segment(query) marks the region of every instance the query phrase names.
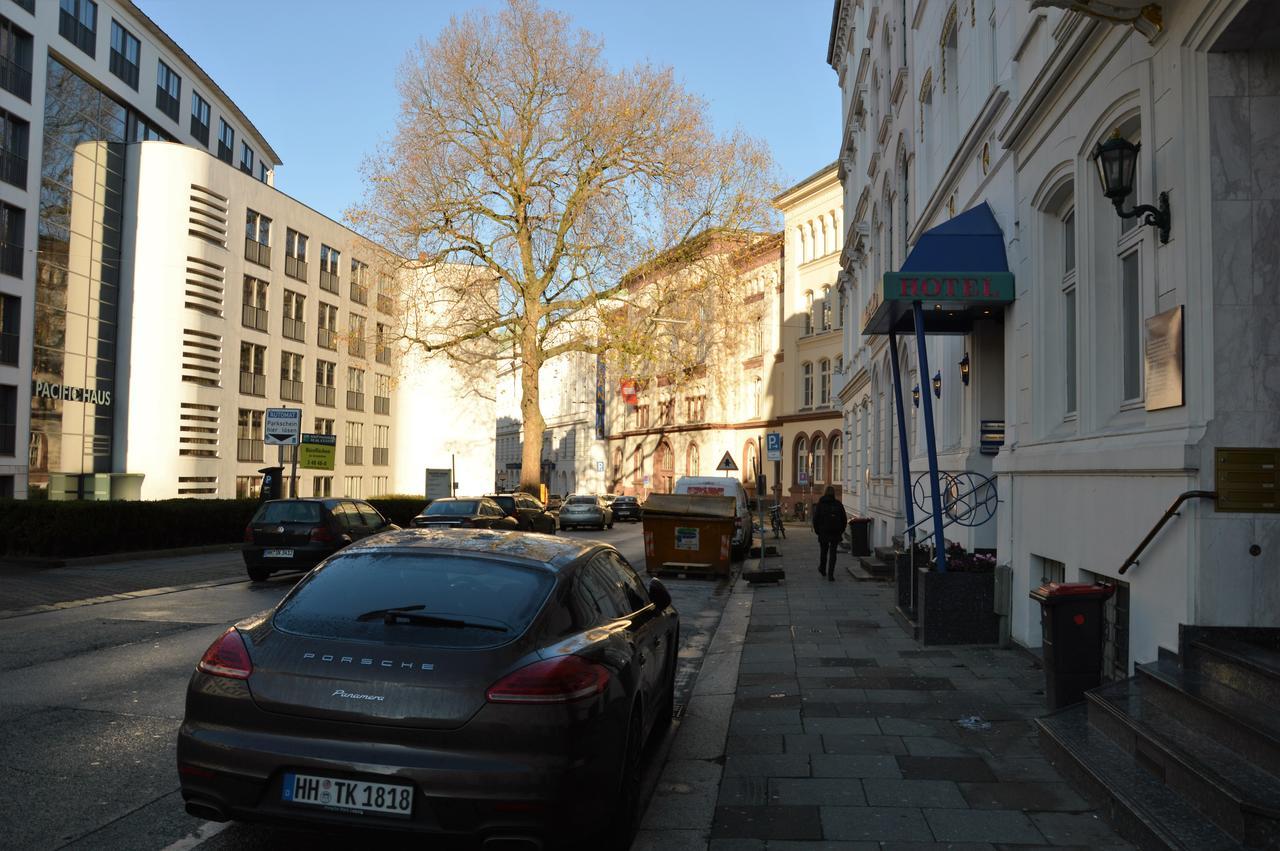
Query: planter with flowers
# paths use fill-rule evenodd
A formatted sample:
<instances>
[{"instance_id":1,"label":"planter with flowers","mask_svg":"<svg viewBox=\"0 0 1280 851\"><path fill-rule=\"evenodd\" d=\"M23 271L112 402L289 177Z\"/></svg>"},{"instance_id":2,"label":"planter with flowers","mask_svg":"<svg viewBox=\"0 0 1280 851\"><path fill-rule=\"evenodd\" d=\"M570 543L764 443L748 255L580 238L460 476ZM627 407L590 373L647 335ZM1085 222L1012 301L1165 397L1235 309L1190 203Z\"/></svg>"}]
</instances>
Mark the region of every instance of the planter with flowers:
<instances>
[{"instance_id":1,"label":"planter with flowers","mask_svg":"<svg viewBox=\"0 0 1280 851\"><path fill-rule=\"evenodd\" d=\"M994 610L994 580L995 554L989 551L966 552L958 543L947 541L946 552L947 573L938 572L932 564L918 569L916 609L919 640L925 645L970 644L996 644L999 639L999 619Z\"/></svg>"}]
</instances>

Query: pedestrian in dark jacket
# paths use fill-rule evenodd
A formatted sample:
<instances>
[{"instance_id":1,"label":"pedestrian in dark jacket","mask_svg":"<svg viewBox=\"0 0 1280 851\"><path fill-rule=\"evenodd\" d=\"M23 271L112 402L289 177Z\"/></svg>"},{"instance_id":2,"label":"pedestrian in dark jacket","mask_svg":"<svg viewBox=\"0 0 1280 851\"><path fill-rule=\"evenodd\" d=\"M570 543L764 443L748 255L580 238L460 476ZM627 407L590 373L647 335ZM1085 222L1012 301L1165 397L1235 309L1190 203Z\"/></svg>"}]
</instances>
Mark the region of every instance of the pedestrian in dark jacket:
<instances>
[{"instance_id":1,"label":"pedestrian in dark jacket","mask_svg":"<svg viewBox=\"0 0 1280 851\"><path fill-rule=\"evenodd\" d=\"M819 538L820 550L819 572L833 582L838 544L843 536L847 521L847 516L844 507L836 497L834 487L828 486L816 505L812 515L813 529Z\"/></svg>"}]
</instances>

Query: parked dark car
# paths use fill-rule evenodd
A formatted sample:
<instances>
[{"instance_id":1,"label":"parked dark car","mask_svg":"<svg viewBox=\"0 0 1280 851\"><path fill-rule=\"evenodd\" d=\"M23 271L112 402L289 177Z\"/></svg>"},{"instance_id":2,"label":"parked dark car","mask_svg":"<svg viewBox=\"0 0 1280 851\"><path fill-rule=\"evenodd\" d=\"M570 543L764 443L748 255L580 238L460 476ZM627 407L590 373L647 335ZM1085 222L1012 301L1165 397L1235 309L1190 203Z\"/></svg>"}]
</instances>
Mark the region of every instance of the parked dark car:
<instances>
[{"instance_id":1,"label":"parked dark car","mask_svg":"<svg viewBox=\"0 0 1280 851\"><path fill-rule=\"evenodd\" d=\"M642 520L642 508L636 496L619 495L613 502L611 507L615 521L625 521L637 522Z\"/></svg>"},{"instance_id":2,"label":"parked dark car","mask_svg":"<svg viewBox=\"0 0 1280 851\"><path fill-rule=\"evenodd\" d=\"M423 528L476 528L515 531L520 527L514 518L508 517L499 505L492 500L484 497L448 497L435 499L418 515L413 519L413 526Z\"/></svg>"},{"instance_id":3,"label":"parked dark car","mask_svg":"<svg viewBox=\"0 0 1280 851\"><path fill-rule=\"evenodd\" d=\"M231 819L442 834L470 842L575 839L594 849L627 848L638 818L645 741L672 719L680 618L659 580L644 581L613 547L596 542L469 530L411 530L392 533L347 548L310 573L275 608L237 623L208 647L190 680L177 745L177 766L186 811L200 819Z\"/></svg>"},{"instance_id":4,"label":"parked dark car","mask_svg":"<svg viewBox=\"0 0 1280 851\"><path fill-rule=\"evenodd\" d=\"M245 529L243 555L249 577L255 581L264 581L275 571L295 569L309 569L333 553L353 542L376 533L397 528L368 503L361 500L329 498L269 500L261 505Z\"/></svg>"},{"instance_id":5,"label":"parked dark car","mask_svg":"<svg viewBox=\"0 0 1280 851\"><path fill-rule=\"evenodd\" d=\"M555 515L546 509L538 499L526 493L515 492L502 494L487 494L486 498L490 499L499 505L508 516L516 519L521 530L555 534L557 519Z\"/></svg>"},{"instance_id":6,"label":"parked dark car","mask_svg":"<svg viewBox=\"0 0 1280 851\"><path fill-rule=\"evenodd\" d=\"M563 504L563 497L559 494L549 494L546 505L547 510L553 513L557 513Z\"/></svg>"}]
</instances>

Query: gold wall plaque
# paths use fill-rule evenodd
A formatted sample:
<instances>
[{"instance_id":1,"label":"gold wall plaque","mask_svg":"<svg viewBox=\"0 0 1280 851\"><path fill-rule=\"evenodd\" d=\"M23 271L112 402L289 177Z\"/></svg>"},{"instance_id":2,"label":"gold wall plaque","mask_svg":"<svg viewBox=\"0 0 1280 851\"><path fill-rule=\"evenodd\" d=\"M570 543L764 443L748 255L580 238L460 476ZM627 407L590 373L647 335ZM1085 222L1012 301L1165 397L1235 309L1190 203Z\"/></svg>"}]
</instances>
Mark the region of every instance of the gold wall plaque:
<instances>
[{"instance_id":1,"label":"gold wall plaque","mask_svg":"<svg viewBox=\"0 0 1280 851\"><path fill-rule=\"evenodd\" d=\"M1215 474L1216 510L1220 512L1280 513L1280 448L1220 448L1215 449Z\"/></svg>"},{"instance_id":2,"label":"gold wall plaque","mask_svg":"<svg viewBox=\"0 0 1280 851\"><path fill-rule=\"evenodd\" d=\"M1180 305L1146 320L1145 360L1146 410L1151 411L1183 406L1184 402L1183 315L1183 306Z\"/></svg>"}]
</instances>

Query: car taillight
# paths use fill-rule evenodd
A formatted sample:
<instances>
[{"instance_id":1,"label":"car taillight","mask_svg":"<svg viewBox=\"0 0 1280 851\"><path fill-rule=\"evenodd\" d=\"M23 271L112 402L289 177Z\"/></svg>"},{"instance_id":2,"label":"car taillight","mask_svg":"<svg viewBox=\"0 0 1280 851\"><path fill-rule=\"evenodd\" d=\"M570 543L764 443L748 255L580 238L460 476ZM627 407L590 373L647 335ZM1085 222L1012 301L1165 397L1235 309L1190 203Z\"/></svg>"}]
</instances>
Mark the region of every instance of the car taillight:
<instances>
[{"instance_id":1,"label":"car taillight","mask_svg":"<svg viewBox=\"0 0 1280 851\"><path fill-rule=\"evenodd\" d=\"M534 663L514 672L490 687L487 693L488 702L500 703L550 704L571 702L603 693L610 679L607 669L573 655L568 655Z\"/></svg>"},{"instance_id":2,"label":"car taillight","mask_svg":"<svg viewBox=\"0 0 1280 851\"><path fill-rule=\"evenodd\" d=\"M243 539L244 543L250 544L254 543L253 528L251 523L245 527Z\"/></svg>"},{"instance_id":3,"label":"car taillight","mask_svg":"<svg viewBox=\"0 0 1280 851\"><path fill-rule=\"evenodd\" d=\"M247 679L252 673L252 663L242 638L236 628L231 627L209 647L197 665L198 670L209 675L239 679Z\"/></svg>"},{"instance_id":4,"label":"car taillight","mask_svg":"<svg viewBox=\"0 0 1280 851\"><path fill-rule=\"evenodd\" d=\"M326 526L317 526L310 529L310 542L325 543L332 542L333 538L332 534Z\"/></svg>"}]
</instances>

